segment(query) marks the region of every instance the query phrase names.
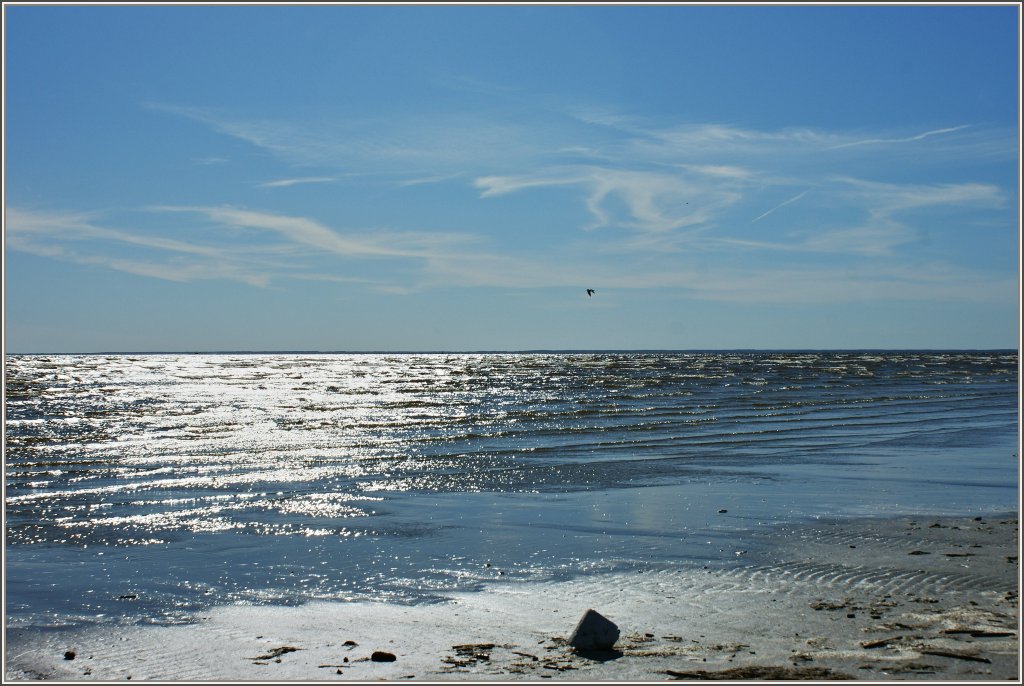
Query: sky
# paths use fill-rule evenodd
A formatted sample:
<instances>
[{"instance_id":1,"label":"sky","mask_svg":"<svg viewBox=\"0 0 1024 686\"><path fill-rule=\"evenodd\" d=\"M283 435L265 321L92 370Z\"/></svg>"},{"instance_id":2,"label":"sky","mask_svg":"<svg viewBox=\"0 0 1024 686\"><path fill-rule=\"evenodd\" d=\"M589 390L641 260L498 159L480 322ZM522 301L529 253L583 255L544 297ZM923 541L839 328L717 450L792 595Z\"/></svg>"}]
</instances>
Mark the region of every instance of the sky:
<instances>
[{"instance_id":1,"label":"sky","mask_svg":"<svg viewBox=\"0 0 1024 686\"><path fill-rule=\"evenodd\" d=\"M382 351L584 349L715 349L1018 348L1019 339L1020 8L1016 5L806 6L764 5L38 5L4 4L4 344L6 353L204 351Z\"/></svg>"}]
</instances>

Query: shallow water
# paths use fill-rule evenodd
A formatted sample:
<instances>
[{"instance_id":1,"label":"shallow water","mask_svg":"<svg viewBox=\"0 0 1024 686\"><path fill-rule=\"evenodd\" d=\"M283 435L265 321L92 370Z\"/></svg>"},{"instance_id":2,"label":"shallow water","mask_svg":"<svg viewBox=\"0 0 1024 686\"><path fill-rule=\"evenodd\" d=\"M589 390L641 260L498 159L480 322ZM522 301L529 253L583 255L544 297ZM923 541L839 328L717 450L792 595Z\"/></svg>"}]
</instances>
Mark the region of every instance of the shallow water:
<instances>
[{"instance_id":1,"label":"shallow water","mask_svg":"<svg viewBox=\"0 0 1024 686\"><path fill-rule=\"evenodd\" d=\"M727 564L754 542L746 536L777 524L822 517L915 512L958 513L1014 510L1017 500L1017 356L1016 352L436 354L292 354L7 356L6 555L8 624L66 625L95 622L184 622L190 611L221 602L299 602L311 598L387 598L403 602L428 602L447 589L471 589L488 580L548 579L639 566Z\"/></svg>"}]
</instances>

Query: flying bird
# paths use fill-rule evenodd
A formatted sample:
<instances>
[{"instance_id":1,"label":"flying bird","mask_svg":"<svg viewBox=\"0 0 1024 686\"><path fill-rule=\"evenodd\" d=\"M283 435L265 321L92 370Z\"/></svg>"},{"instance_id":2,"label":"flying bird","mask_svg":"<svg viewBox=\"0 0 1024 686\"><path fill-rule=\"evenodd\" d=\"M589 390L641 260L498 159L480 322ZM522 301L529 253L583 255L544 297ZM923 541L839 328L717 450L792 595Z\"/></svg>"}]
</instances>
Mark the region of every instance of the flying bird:
<instances>
[{"instance_id":1,"label":"flying bird","mask_svg":"<svg viewBox=\"0 0 1024 686\"><path fill-rule=\"evenodd\" d=\"M588 288L586 291L588 295L588 296L592 297L596 290Z\"/></svg>"}]
</instances>

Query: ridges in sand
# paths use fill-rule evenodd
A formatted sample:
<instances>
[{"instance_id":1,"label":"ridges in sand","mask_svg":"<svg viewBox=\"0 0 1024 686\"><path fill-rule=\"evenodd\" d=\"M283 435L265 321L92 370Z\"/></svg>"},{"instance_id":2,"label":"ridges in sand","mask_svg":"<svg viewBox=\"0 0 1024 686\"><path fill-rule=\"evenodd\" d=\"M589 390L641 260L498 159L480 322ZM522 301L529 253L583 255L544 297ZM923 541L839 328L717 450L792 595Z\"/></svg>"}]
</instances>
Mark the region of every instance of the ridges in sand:
<instances>
[{"instance_id":1,"label":"ridges in sand","mask_svg":"<svg viewBox=\"0 0 1024 686\"><path fill-rule=\"evenodd\" d=\"M388 603L313 603L298 607L233 605L204 612L193 626L97 628L67 631L8 630L6 677L59 679L306 680L477 679L663 680L665 676L698 679L828 677L882 681L894 678L991 681L1020 678L1017 520L992 521L993 537L974 518L911 522L895 520L838 523L831 543L807 529L786 530L727 569L690 566L588 575L561 581L495 583L478 592L453 594L447 603L411 606ZM603 661L572 654L564 644L582 610L592 606L618 625L622 633L615 653ZM371 652L381 648L398 656L395 662L373 662ZM929 554L911 555L904 534L913 542L926 542Z\"/></svg>"},{"instance_id":2,"label":"ridges in sand","mask_svg":"<svg viewBox=\"0 0 1024 686\"><path fill-rule=\"evenodd\" d=\"M741 579L774 580L782 585L797 582L818 586L825 590L861 589L893 593L934 595L1016 591L1019 529L1016 513L997 515L938 519L914 515L882 520L873 519L821 522L806 526L755 534L749 542L753 553L744 556L743 565L723 570L723 575Z\"/></svg>"},{"instance_id":3,"label":"ridges in sand","mask_svg":"<svg viewBox=\"0 0 1024 686\"><path fill-rule=\"evenodd\" d=\"M938 594L949 592L1004 592L1014 588L1004 580L980 575L878 567L848 566L839 564L804 562L785 562L774 565L743 567L725 571L725 575L741 579L757 578L769 582L774 578L810 583L828 588L832 590L865 586L870 586L879 591L923 594L927 593Z\"/></svg>"}]
</instances>

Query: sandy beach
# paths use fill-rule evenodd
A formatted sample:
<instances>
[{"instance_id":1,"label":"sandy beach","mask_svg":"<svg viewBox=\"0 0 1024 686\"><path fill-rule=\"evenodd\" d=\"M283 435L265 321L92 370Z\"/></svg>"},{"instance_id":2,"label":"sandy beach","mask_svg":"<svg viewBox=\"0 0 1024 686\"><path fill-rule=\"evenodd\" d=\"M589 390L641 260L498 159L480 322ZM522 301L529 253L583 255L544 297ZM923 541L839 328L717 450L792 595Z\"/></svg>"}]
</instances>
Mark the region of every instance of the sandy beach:
<instances>
[{"instance_id":1,"label":"sandy beach","mask_svg":"<svg viewBox=\"0 0 1024 686\"><path fill-rule=\"evenodd\" d=\"M774 530L770 552L747 562L745 550L736 550L737 565L717 569L683 568L591 576L563 582L494 584L482 592L453 594L444 603L410 606L379 603L312 603L296 607L228 606L203 613L190 625L96 628L61 631L7 630L6 680L66 680L277 681L614 680L641 681L722 679L899 680L1020 680L1019 546L1016 515L955 518L911 517L841 521ZM579 655L567 643L578 621L591 607L618 625L621 636L609 653Z\"/></svg>"}]
</instances>

